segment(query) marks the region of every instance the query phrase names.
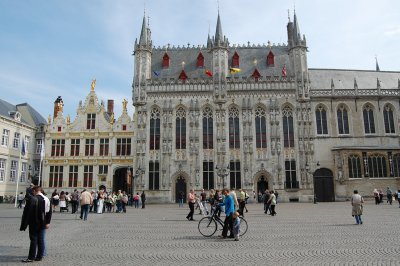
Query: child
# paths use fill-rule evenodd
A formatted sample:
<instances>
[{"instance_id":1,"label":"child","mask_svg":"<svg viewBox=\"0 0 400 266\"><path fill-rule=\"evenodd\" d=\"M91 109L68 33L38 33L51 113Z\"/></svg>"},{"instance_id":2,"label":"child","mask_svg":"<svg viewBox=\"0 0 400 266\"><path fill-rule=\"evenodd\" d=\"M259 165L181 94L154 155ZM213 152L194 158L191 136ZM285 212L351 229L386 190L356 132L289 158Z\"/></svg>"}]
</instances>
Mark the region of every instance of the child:
<instances>
[{"instance_id":1,"label":"child","mask_svg":"<svg viewBox=\"0 0 400 266\"><path fill-rule=\"evenodd\" d=\"M234 241L239 241L240 227L240 221L239 214L238 212L234 212L233 215L233 229Z\"/></svg>"}]
</instances>

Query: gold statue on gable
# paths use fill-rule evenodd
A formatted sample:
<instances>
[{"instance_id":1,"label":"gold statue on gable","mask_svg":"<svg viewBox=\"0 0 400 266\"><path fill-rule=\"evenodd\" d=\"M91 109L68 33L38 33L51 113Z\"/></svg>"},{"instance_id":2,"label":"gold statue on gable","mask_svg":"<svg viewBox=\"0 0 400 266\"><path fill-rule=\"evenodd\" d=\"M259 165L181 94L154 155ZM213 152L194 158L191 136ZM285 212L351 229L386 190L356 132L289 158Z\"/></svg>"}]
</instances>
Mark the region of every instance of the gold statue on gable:
<instances>
[{"instance_id":1,"label":"gold statue on gable","mask_svg":"<svg viewBox=\"0 0 400 266\"><path fill-rule=\"evenodd\" d=\"M96 86L96 79L93 79L91 83L91 91L94 91Z\"/></svg>"},{"instance_id":2,"label":"gold statue on gable","mask_svg":"<svg viewBox=\"0 0 400 266\"><path fill-rule=\"evenodd\" d=\"M67 125L70 125L70 115L68 114L66 119Z\"/></svg>"},{"instance_id":3,"label":"gold statue on gable","mask_svg":"<svg viewBox=\"0 0 400 266\"><path fill-rule=\"evenodd\" d=\"M51 115L49 115L48 118L48 123L50 126L51 122L51 118L52 120Z\"/></svg>"},{"instance_id":4,"label":"gold statue on gable","mask_svg":"<svg viewBox=\"0 0 400 266\"><path fill-rule=\"evenodd\" d=\"M126 112L127 110L127 104L128 102L125 98L122 102L123 107L123 111Z\"/></svg>"}]
</instances>

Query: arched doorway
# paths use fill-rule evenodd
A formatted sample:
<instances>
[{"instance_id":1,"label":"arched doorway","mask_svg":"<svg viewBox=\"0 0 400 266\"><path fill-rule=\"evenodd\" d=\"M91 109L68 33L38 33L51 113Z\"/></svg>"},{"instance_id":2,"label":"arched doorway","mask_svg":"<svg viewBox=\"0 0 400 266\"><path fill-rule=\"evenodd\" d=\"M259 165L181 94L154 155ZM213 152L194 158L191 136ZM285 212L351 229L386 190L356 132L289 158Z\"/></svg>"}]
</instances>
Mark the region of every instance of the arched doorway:
<instances>
[{"instance_id":1,"label":"arched doorway","mask_svg":"<svg viewBox=\"0 0 400 266\"><path fill-rule=\"evenodd\" d=\"M316 198L317 202L331 202L335 201L334 189L333 174L331 170L326 168L323 168L316 170L314 174L314 191Z\"/></svg>"},{"instance_id":2,"label":"arched doorway","mask_svg":"<svg viewBox=\"0 0 400 266\"><path fill-rule=\"evenodd\" d=\"M122 167L115 170L113 178L113 191L119 191L117 190L126 191L127 194L131 194L133 190L132 191L133 187L132 168L130 167Z\"/></svg>"},{"instance_id":3,"label":"arched doorway","mask_svg":"<svg viewBox=\"0 0 400 266\"><path fill-rule=\"evenodd\" d=\"M183 192L184 194L184 203L186 203L186 200L187 186L185 177L181 176L178 176L176 180L175 187L175 202L178 203L179 201L179 196L180 192Z\"/></svg>"},{"instance_id":4,"label":"arched doorway","mask_svg":"<svg viewBox=\"0 0 400 266\"><path fill-rule=\"evenodd\" d=\"M258 178L257 185L257 193L259 196L261 192L262 195L268 188L268 180L266 176L267 175L262 175ZM261 200L260 198L259 201Z\"/></svg>"}]
</instances>

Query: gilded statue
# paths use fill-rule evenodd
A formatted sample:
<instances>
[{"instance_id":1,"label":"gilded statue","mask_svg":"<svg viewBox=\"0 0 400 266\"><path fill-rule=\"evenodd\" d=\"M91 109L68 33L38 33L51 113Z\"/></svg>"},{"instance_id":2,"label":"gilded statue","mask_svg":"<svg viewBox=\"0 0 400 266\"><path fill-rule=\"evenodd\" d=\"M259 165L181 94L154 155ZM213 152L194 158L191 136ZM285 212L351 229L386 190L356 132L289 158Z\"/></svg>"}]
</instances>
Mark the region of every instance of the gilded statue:
<instances>
[{"instance_id":1,"label":"gilded statue","mask_svg":"<svg viewBox=\"0 0 400 266\"><path fill-rule=\"evenodd\" d=\"M122 102L123 107L123 111L126 112L127 110L127 104L128 102L125 98Z\"/></svg>"},{"instance_id":2,"label":"gilded statue","mask_svg":"<svg viewBox=\"0 0 400 266\"><path fill-rule=\"evenodd\" d=\"M68 113L66 120L67 121L67 125L70 125L70 116Z\"/></svg>"},{"instance_id":3,"label":"gilded statue","mask_svg":"<svg viewBox=\"0 0 400 266\"><path fill-rule=\"evenodd\" d=\"M51 115L49 115L48 118L48 124L51 124Z\"/></svg>"},{"instance_id":4,"label":"gilded statue","mask_svg":"<svg viewBox=\"0 0 400 266\"><path fill-rule=\"evenodd\" d=\"M113 125L114 123L115 118L114 117L114 113L115 112L111 113L110 120L110 124Z\"/></svg>"},{"instance_id":5,"label":"gilded statue","mask_svg":"<svg viewBox=\"0 0 400 266\"><path fill-rule=\"evenodd\" d=\"M96 79L93 79L91 83L91 91L94 91L96 86Z\"/></svg>"}]
</instances>

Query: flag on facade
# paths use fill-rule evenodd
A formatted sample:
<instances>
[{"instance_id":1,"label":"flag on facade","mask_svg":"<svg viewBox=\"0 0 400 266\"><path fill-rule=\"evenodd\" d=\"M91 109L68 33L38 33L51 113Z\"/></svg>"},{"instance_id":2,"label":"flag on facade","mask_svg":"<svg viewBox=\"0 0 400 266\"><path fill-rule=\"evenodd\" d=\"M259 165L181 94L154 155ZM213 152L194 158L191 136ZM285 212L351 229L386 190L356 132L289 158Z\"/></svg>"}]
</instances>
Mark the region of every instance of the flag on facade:
<instances>
[{"instance_id":1,"label":"flag on facade","mask_svg":"<svg viewBox=\"0 0 400 266\"><path fill-rule=\"evenodd\" d=\"M284 65L282 69L282 76L285 77L287 76L287 72L286 65Z\"/></svg>"},{"instance_id":2,"label":"flag on facade","mask_svg":"<svg viewBox=\"0 0 400 266\"><path fill-rule=\"evenodd\" d=\"M153 71L154 75L158 77L159 77L160 73L159 72Z\"/></svg>"},{"instance_id":3,"label":"flag on facade","mask_svg":"<svg viewBox=\"0 0 400 266\"><path fill-rule=\"evenodd\" d=\"M25 156L26 152L25 141L22 141L21 156Z\"/></svg>"},{"instance_id":4,"label":"flag on facade","mask_svg":"<svg viewBox=\"0 0 400 266\"><path fill-rule=\"evenodd\" d=\"M237 73L241 71L241 69L237 68L230 67L232 68L229 69L231 74Z\"/></svg>"},{"instance_id":5,"label":"flag on facade","mask_svg":"<svg viewBox=\"0 0 400 266\"><path fill-rule=\"evenodd\" d=\"M213 75L213 73L209 70L208 69L205 71L205 75L206 74L210 77L214 76Z\"/></svg>"}]
</instances>

